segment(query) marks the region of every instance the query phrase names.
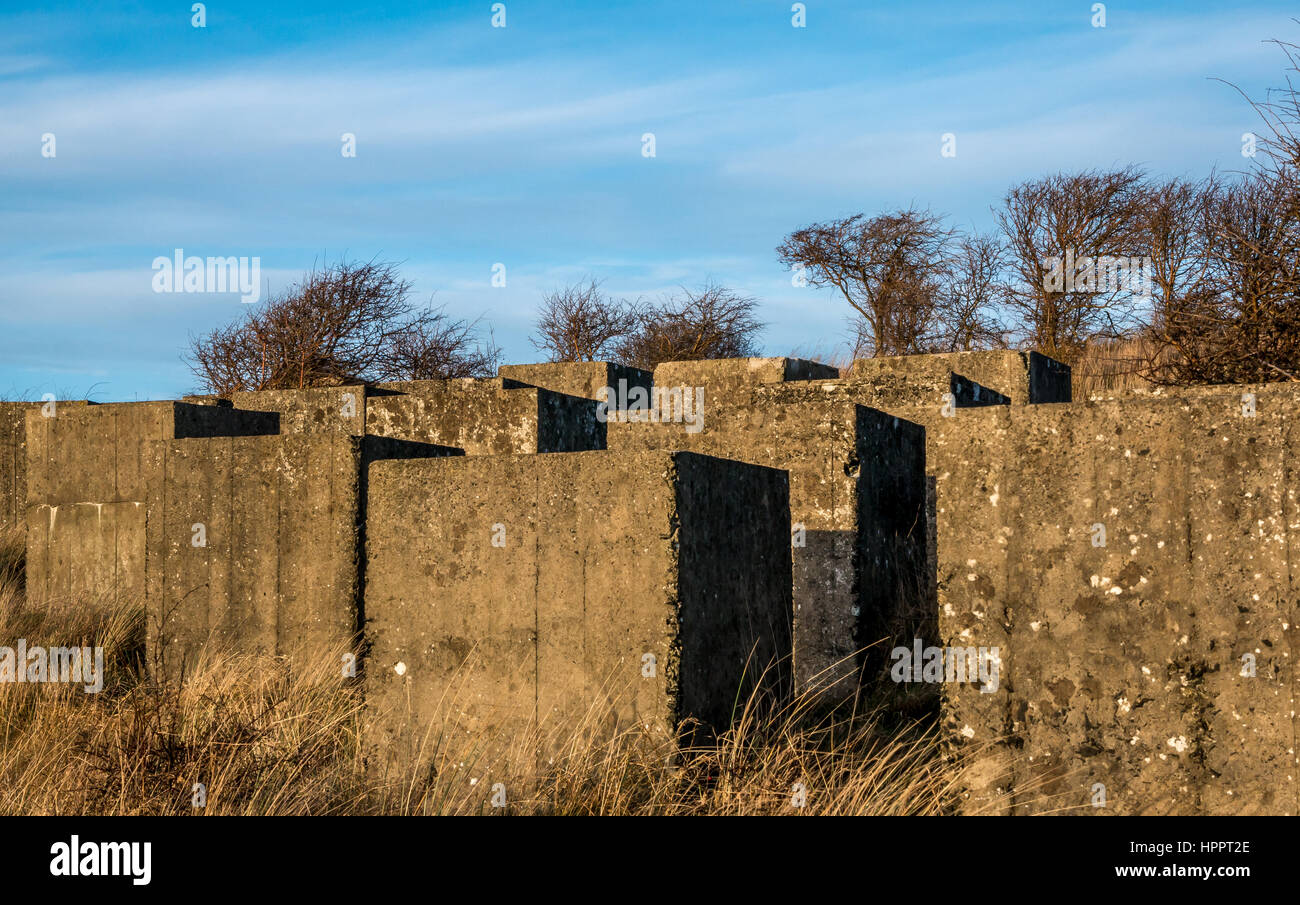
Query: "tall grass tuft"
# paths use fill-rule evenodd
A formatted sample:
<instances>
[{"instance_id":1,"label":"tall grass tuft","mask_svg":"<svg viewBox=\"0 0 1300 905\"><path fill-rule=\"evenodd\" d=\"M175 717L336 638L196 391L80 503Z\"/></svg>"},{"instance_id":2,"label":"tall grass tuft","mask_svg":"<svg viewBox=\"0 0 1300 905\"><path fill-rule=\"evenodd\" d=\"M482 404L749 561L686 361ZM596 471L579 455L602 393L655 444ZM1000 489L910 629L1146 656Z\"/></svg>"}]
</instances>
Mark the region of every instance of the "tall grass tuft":
<instances>
[{"instance_id":1,"label":"tall grass tuft","mask_svg":"<svg viewBox=\"0 0 1300 905\"><path fill-rule=\"evenodd\" d=\"M698 733L683 749L634 726L610 732L606 709L595 706L575 723L528 727L507 739L457 732L453 724L431 724L421 762L384 773L377 772L364 728L369 717L355 681L342 675L340 651L291 659L214 649L179 681L154 680L143 660L143 613L108 600L28 606L17 582L0 583L0 645L103 646L107 680L100 694L87 694L80 685L0 683L0 814L184 815L521 814L625 815L800 814L928 815L952 812L968 765L942 753L934 717L908 718L886 703L847 709L827 708L814 692L778 706L759 698L738 702L733 727L716 737ZM11 544L0 574L21 570Z\"/></svg>"}]
</instances>

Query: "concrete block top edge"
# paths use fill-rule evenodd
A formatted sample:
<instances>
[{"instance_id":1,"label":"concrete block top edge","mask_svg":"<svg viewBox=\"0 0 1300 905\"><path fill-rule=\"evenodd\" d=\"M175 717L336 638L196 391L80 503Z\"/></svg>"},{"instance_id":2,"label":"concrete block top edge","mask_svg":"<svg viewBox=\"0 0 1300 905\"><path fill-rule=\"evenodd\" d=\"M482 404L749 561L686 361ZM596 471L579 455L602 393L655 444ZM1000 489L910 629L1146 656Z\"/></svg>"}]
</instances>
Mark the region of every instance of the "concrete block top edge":
<instances>
[{"instance_id":1,"label":"concrete block top edge","mask_svg":"<svg viewBox=\"0 0 1300 905\"><path fill-rule=\"evenodd\" d=\"M1081 403L1116 402L1162 399L1171 400L1198 398L1239 396L1244 393L1267 394L1279 393L1300 395L1300 381L1277 381L1275 382L1243 384L1216 384L1193 386L1168 386L1134 387L1125 389L1096 392L1076 402Z\"/></svg>"},{"instance_id":2,"label":"concrete block top edge","mask_svg":"<svg viewBox=\"0 0 1300 905\"><path fill-rule=\"evenodd\" d=\"M498 367L498 377L510 377L514 374L526 370L583 370L612 369L644 373L647 377L651 372L634 366L611 360L594 360L592 361L556 361L504 364Z\"/></svg>"},{"instance_id":3,"label":"concrete block top edge","mask_svg":"<svg viewBox=\"0 0 1300 905\"><path fill-rule=\"evenodd\" d=\"M989 350L977 350L866 357L854 359L845 376L853 376L859 373L872 373L882 370L912 370L918 366L929 365L937 366L955 360L1001 359L1026 361L1031 351L1010 349L993 349ZM1041 356L1050 361L1057 361L1046 356Z\"/></svg>"},{"instance_id":4,"label":"concrete block top edge","mask_svg":"<svg viewBox=\"0 0 1300 905\"><path fill-rule=\"evenodd\" d=\"M74 421L91 423L123 413L153 412L172 419L177 426L186 418L194 418L196 423L221 425L241 423L254 426L257 433L272 433L258 419L271 413L236 409L216 404L178 400L143 400L104 403L56 402L54 415L46 414L42 405L36 402L27 408L26 415L29 423L36 424L46 421L57 421L61 416L58 407L69 406Z\"/></svg>"},{"instance_id":5,"label":"concrete block top edge","mask_svg":"<svg viewBox=\"0 0 1300 905\"><path fill-rule=\"evenodd\" d=\"M365 398L387 398L399 395L421 395L425 393L510 390L530 387L520 387L519 382L499 377L467 377L459 378L383 381L372 383L343 384L327 386L237 391L224 396L196 394L187 395L180 400L188 403L210 405L230 404L231 400L253 404L259 399L275 399L286 400L298 395L308 398L333 393L360 391Z\"/></svg>"},{"instance_id":6,"label":"concrete block top edge","mask_svg":"<svg viewBox=\"0 0 1300 905\"><path fill-rule=\"evenodd\" d=\"M558 452L541 455L526 453L515 453L486 456L457 456L385 459L376 460L369 466L375 473L416 471L420 469L443 468L475 469L494 468L535 468L542 469L563 467L563 463L585 460L601 463L633 463L642 461L650 465L669 467L676 462L685 460L719 463L725 467L756 471L785 473L784 469L752 464L721 456L683 450L641 449L637 450L591 450L571 452Z\"/></svg>"},{"instance_id":7,"label":"concrete block top edge","mask_svg":"<svg viewBox=\"0 0 1300 905\"><path fill-rule=\"evenodd\" d=\"M654 370L655 384L680 384L695 381L707 383L711 380L737 381L754 384L823 379L838 379L840 375L838 368L818 362L788 357L747 357L662 362Z\"/></svg>"}]
</instances>

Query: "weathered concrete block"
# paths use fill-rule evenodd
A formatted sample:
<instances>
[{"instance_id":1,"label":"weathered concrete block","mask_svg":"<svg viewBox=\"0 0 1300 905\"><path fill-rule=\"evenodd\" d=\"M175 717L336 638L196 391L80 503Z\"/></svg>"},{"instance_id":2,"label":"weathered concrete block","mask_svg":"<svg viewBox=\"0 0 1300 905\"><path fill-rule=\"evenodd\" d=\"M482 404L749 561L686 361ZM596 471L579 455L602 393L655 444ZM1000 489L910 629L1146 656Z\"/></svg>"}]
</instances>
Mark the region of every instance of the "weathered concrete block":
<instances>
[{"instance_id":1,"label":"weathered concrete block","mask_svg":"<svg viewBox=\"0 0 1300 905\"><path fill-rule=\"evenodd\" d=\"M152 664L167 674L179 674L208 646L271 654L336 655L357 636L361 625L360 564L366 519L363 502L367 470L373 462L386 458L448 455L452 451L426 445L327 431L265 437L228 437L148 442L145 457L160 480L146 507L147 552L144 588L147 613L147 644Z\"/></svg>"},{"instance_id":2,"label":"weathered concrete block","mask_svg":"<svg viewBox=\"0 0 1300 905\"><path fill-rule=\"evenodd\" d=\"M1070 366L1058 360L1034 351L1020 354L1027 356L1027 366L1029 381L1025 402L1033 404L1070 402L1073 398L1072 389L1072 375ZM1013 402L1019 401L1013 395Z\"/></svg>"},{"instance_id":3,"label":"weathered concrete block","mask_svg":"<svg viewBox=\"0 0 1300 905\"><path fill-rule=\"evenodd\" d=\"M401 391L401 395L372 395L367 401L365 420L367 433L463 449L468 455L538 453L595 450L605 447L605 425L596 418L597 403L592 400L566 395L498 379L423 381L382 384L379 389Z\"/></svg>"},{"instance_id":4,"label":"weathered concrete block","mask_svg":"<svg viewBox=\"0 0 1300 905\"><path fill-rule=\"evenodd\" d=\"M421 741L430 734L490 741L513 738L527 725L624 728L638 725L671 740L681 720L693 718L715 727L727 726L738 694L743 701L758 677L778 692L789 667L791 616L787 477L783 472L685 453L611 452L375 463L370 476L365 601L371 655L365 686L376 740L392 760L418 759Z\"/></svg>"},{"instance_id":5,"label":"weathered concrete block","mask_svg":"<svg viewBox=\"0 0 1300 905\"><path fill-rule=\"evenodd\" d=\"M811 385L795 382L739 388L705 409L698 427L672 422L610 423L609 444L612 450L684 449L789 471L794 572L796 678L800 687L822 686L852 695L865 662L860 649L879 640L901 604L900 575L919 568L924 549L924 432L917 426L853 403L836 384Z\"/></svg>"},{"instance_id":6,"label":"weathered concrete block","mask_svg":"<svg viewBox=\"0 0 1300 905\"><path fill-rule=\"evenodd\" d=\"M845 379L856 381L891 373L914 379L926 374L942 376L950 372L958 374L983 387L1007 397L1014 404L1068 402L1072 399L1069 366L1036 352L1025 352L1010 350L991 350L857 359Z\"/></svg>"},{"instance_id":7,"label":"weathered concrete block","mask_svg":"<svg viewBox=\"0 0 1300 905\"><path fill-rule=\"evenodd\" d=\"M531 364L504 365L499 368L498 376L522 384L541 388L562 394L596 400L604 388L639 387L648 391L652 384L652 372L612 362L551 362Z\"/></svg>"},{"instance_id":8,"label":"weathered concrete block","mask_svg":"<svg viewBox=\"0 0 1300 905\"><path fill-rule=\"evenodd\" d=\"M0 402L0 532L23 528L27 501L27 467L26 416L29 411L40 411L56 417L60 406L83 407L89 403L83 400L65 400L51 403L41 402Z\"/></svg>"},{"instance_id":9,"label":"weathered concrete block","mask_svg":"<svg viewBox=\"0 0 1300 905\"><path fill-rule=\"evenodd\" d=\"M1071 809L1090 812L1101 788L1107 813L1297 813L1292 637L1298 610L1289 561L1290 461L1299 391L1282 386L1209 389L1144 399L965 412L934 429L930 447L944 449L938 496L940 622L946 644L1000 646L1003 677L999 694L983 695L970 687L946 689L945 721L956 743L990 746L991 787L973 792L987 800L1001 789L1016 814Z\"/></svg>"},{"instance_id":10,"label":"weathered concrete block","mask_svg":"<svg viewBox=\"0 0 1300 905\"><path fill-rule=\"evenodd\" d=\"M229 401L235 409L273 412L278 414L279 434L339 432L348 435L359 436L365 434L365 416L368 387L356 385L347 386L241 392L231 394Z\"/></svg>"},{"instance_id":11,"label":"weathered concrete block","mask_svg":"<svg viewBox=\"0 0 1300 905\"><path fill-rule=\"evenodd\" d=\"M854 378L836 382L847 396L860 404L891 412L928 407L940 413L950 413L954 407L973 407L1009 404L1009 398L970 379L950 371L939 370L914 375L901 372L885 371L863 374Z\"/></svg>"},{"instance_id":12,"label":"weathered concrete block","mask_svg":"<svg viewBox=\"0 0 1300 905\"><path fill-rule=\"evenodd\" d=\"M834 379L840 376L837 368L819 362L783 357L764 358L738 358L664 362L654 369L654 383L667 386L724 385L740 385L751 386L757 384L816 379Z\"/></svg>"},{"instance_id":13,"label":"weathered concrete block","mask_svg":"<svg viewBox=\"0 0 1300 905\"><path fill-rule=\"evenodd\" d=\"M26 411L33 405L29 403L0 402L0 532L5 532L23 526L26 504Z\"/></svg>"},{"instance_id":14,"label":"weathered concrete block","mask_svg":"<svg viewBox=\"0 0 1300 905\"><path fill-rule=\"evenodd\" d=\"M144 453L146 441L175 438L269 434L276 430L276 415L173 402L145 402L79 406L58 406L55 417L47 417L38 409L26 412L27 458L27 591L34 598L86 599L119 596L139 600L143 582L144 524L142 508L151 491L161 488L160 477L152 471Z\"/></svg>"},{"instance_id":15,"label":"weathered concrete block","mask_svg":"<svg viewBox=\"0 0 1300 905\"><path fill-rule=\"evenodd\" d=\"M139 600L143 590L144 536L145 517L143 501L90 502L86 501L29 507L26 529L26 587L29 598L36 602L53 599L78 601Z\"/></svg>"},{"instance_id":16,"label":"weathered concrete block","mask_svg":"<svg viewBox=\"0 0 1300 905\"><path fill-rule=\"evenodd\" d=\"M663 389L682 387L691 388L702 388L702 405L706 409L735 404L744 399L757 385L820 379L834 379L839 377L838 369L817 362L781 357L767 358L743 358L669 362L662 363L654 369L654 386Z\"/></svg>"}]
</instances>

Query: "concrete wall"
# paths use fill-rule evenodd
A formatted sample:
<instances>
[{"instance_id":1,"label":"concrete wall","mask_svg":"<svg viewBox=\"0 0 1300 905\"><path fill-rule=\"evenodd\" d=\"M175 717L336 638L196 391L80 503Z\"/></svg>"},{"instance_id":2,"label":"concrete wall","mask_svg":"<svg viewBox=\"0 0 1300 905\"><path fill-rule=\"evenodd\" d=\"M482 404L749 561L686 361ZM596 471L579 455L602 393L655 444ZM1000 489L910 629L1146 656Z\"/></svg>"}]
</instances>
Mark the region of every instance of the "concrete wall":
<instances>
[{"instance_id":1,"label":"concrete wall","mask_svg":"<svg viewBox=\"0 0 1300 905\"><path fill-rule=\"evenodd\" d=\"M854 362L846 379L859 380L886 373L901 374L910 379L926 374L943 374L953 372L1009 398L1013 405L1065 402L1071 401L1071 380L1069 366L1038 353L1009 350L982 351L860 359Z\"/></svg>"},{"instance_id":2,"label":"concrete wall","mask_svg":"<svg viewBox=\"0 0 1300 905\"><path fill-rule=\"evenodd\" d=\"M24 526L26 500L26 413L34 404L5 402L0 404L0 532L7 532ZM39 402L34 406L39 409Z\"/></svg>"},{"instance_id":3,"label":"concrete wall","mask_svg":"<svg viewBox=\"0 0 1300 905\"><path fill-rule=\"evenodd\" d=\"M996 694L982 694L971 685L946 687L945 723L955 743L983 750L980 782L972 789L971 806L1006 795L1015 814L1074 809L1087 813L1297 813L1293 646L1298 607L1289 558L1296 513L1294 461L1298 391L1287 385L1210 389L1154 398L964 412L937 427L930 444L945 451L938 492L940 623L947 644L1000 647L1002 678ZM1255 415L1243 413L1243 392L1255 393ZM1246 653L1255 656L1255 676L1241 675ZM1105 788L1105 809L1091 807L1099 784Z\"/></svg>"},{"instance_id":4,"label":"concrete wall","mask_svg":"<svg viewBox=\"0 0 1300 905\"><path fill-rule=\"evenodd\" d=\"M171 676L191 667L202 649L213 645L246 653L335 655L358 635L363 617L360 593L362 546L365 526L364 489L369 464L386 458L448 455L447 449L372 437L353 437L340 430L311 434L153 441L146 443L145 458L162 491L150 494L145 508L146 542L145 571L148 647L152 664Z\"/></svg>"},{"instance_id":5,"label":"concrete wall","mask_svg":"<svg viewBox=\"0 0 1300 905\"><path fill-rule=\"evenodd\" d=\"M925 642L998 650L998 688L983 694L974 682L941 684L948 743L977 757L966 805L1022 813L1297 813L1293 645L1298 606L1290 550L1298 526L1294 450L1300 390L1289 384L1124 394L1085 403L1028 404L1063 393L1062 369L1031 353L963 354L868 364L842 380L785 359L674 363L656 373L657 387L704 387L703 420L597 422L595 401L501 378L244 395L234 403L61 404L54 419L28 404L0 406L0 502L26 488L29 586L33 597L126 595L147 602L151 654L173 672L211 643L276 653L343 646L364 625L374 646L365 670L376 742L400 759L442 713L461 734L490 741L515 725L575 721L590 708L604 728L642 723L665 735L685 716L724 724L745 657L757 643L760 659L793 649L800 684L823 677L856 691L861 645L913 632ZM609 368L556 366L533 379L565 379L586 392ZM609 451L539 456L532 453L601 445ZM656 655L655 676L641 676L645 653Z\"/></svg>"},{"instance_id":6,"label":"concrete wall","mask_svg":"<svg viewBox=\"0 0 1300 905\"><path fill-rule=\"evenodd\" d=\"M880 638L876 633L892 620L901 596L898 580L902 570L916 569L923 554L924 434L917 426L855 404L834 384L791 383L743 385L728 373L725 392L713 392L714 404L705 404L701 429L693 433L684 423L629 422L608 424L610 450L683 449L789 471L790 479L797 684L835 686L852 695L865 662L858 650ZM708 380L707 363L695 363L696 369L685 380ZM714 384L704 383L706 401Z\"/></svg>"},{"instance_id":7,"label":"concrete wall","mask_svg":"<svg viewBox=\"0 0 1300 905\"><path fill-rule=\"evenodd\" d=\"M84 407L88 403L83 400L49 402L0 402L0 532L24 528L27 502L27 471L26 416L28 411L43 411L56 418L60 406Z\"/></svg>"},{"instance_id":8,"label":"concrete wall","mask_svg":"<svg viewBox=\"0 0 1300 905\"><path fill-rule=\"evenodd\" d=\"M371 653L365 685L375 740L394 761L418 757L426 736L493 743L526 726L628 728L636 724L669 739L680 721L689 717L724 726L744 677L759 677L769 662L789 664L790 618L787 478L783 472L682 453L612 452L375 463L370 478L365 600Z\"/></svg>"},{"instance_id":9,"label":"concrete wall","mask_svg":"<svg viewBox=\"0 0 1300 905\"><path fill-rule=\"evenodd\" d=\"M472 455L592 450L604 448L604 425L597 420L595 402L498 378L385 382L374 386L352 386L234 393L228 401L210 397L190 397L193 401L278 413L281 434L338 432L353 437L368 434L459 448Z\"/></svg>"},{"instance_id":10,"label":"concrete wall","mask_svg":"<svg viewBox=\"0 0 1300 905\"><path fill-rule=\"evenodd\" d=\"M864 372L834 383L856 402L889 411L902 408L931 407L939 410L955 408L1010 404L1009 397L954 372L940 369L933 372L922 372L917 374L895 371Z\"/></svg>"},{"instance_id":11,"label":"concrete wall","mask_svg":"<svg viewBox=\"0 0 1300 905\"><path fill-rule=\"evenodd\" d=\"M656 388L679 385L703 387L702 430L694 434L679 423L610 424L609 448L670 448L689 449L791 470L792 521L805 525L807 548L795 549L796 659L800 685L811 685L816 675L842 682L862 668L875 668L879 650L864 658L853 654L864 646L890 639L907 644L915 635L936 638L934 577L936 570L933 468L926 465L924 425L949 420L962 407L1007 405L1008 398L950 370L951 355L941 361L898 372L883 370L840 379L824 379L834 369L788 359L753 359L670 363L656 369ZM861 460L876 463L867 471L854 467Z\"/></svg>"},{"instance_id":12,"label":"concrete wall","mask_svg":"<svg viewBox=\"0 0 1300 905\"><path fill-rule=\"evenodd\" d=\"M38 408L26 412L27 468L27 591L33 599L51 598L92 599L119 595L138 600L142 594L144 551L144 506L152 488L163 488L145 455L145 441L189 437L268 434L276 431L276 415L167 401L80 406L60 406L55 417L47 419Z\"/></svg>"},{"instance_id":13,"label":"concrete wall","mask_svg":"<svg viewBox=\"0 0 1300 905\"><path fill-rule=\"evenodd\" d=\"M367 397L372 390L362 386L342 386L336 387L238 392L231 395L229 400L235 409L273 412L279 415L278 424L280 434L337 432L355 436L365 434L365 414Z\"/></svg>"},{"instance_id":14,"label":"concrete wall","mask_svg":"<svg viewBox=\"0 0 1300 905\"><path fill-rule=\"evenodd\" d=\"M597 420L595 401L497 379L426 381L381 384L380 390L400 391L400 395L372 395L367 401L365 420L367 433L464 449L468 455L562 452L601 449L605 446L605 425Z\"/></svg>"},{"instance_id":15,"label":"concrete wall","mask_svg":"<svg viewBox=\"0 0 1300 905\"><path fill-rule=\"evenodd\" d=\"M552 362L544 363L500 366L498 376L526 385L538 387L562 394L596 400L603 387L618 388L623 380L630 387L641 387L648 390L653 382L651 372L611 362Z\"/></svg>"},{"instance_id":16,"label":"concrete wall","mask_svg":"<svg viewBox=\"0 0 1300 905\"><path fill-rule=\"evenodd\" d=\"M662 388L685 387L702 387L705 409L741 403L755 386L766 384L818 379L836 379L840 375L835 367L799 359L776 357L771 358L746 358L672 362L665 362L656 367L654 373L654 386Z\"/></svg>"}]
</instances>

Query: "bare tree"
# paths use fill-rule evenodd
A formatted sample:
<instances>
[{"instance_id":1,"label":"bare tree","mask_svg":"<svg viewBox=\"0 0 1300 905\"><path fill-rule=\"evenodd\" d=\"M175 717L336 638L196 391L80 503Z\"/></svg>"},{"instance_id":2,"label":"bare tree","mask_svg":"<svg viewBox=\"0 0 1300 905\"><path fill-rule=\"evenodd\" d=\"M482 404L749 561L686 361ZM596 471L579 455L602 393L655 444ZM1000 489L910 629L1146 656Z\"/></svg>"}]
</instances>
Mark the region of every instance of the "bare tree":
<instances>
[{"instance_id":1,"label":"bare tree","mask_svg":"<svg viewBox=\"0 0 1300 905\"><path fill-rule=\"evenodd\" d=\"M602 293L598 282L593 278L584 283L573 284L544 296L537 324L538 338L531 340L535 347L549 355L551 361L598 361L611 356L617 343L635 330L638 322L639 306L621 299L617 300Z\"/></svg>"},{"instance_id":2,"label":"bare tree","mask_svg":"<svg viewBox=\"0 0 1300 905\"><path fill-rule=\"evenodd\" d=\"M949 244L953 235L938 215L909 208L868 218L861 214L843 219L814 224L791 233L777 249L779 261L793 268L801 268L811 286L833 286L861 317L859 335L870 355L895 355L929 351L936 323L939 290L948 262Z\"/></svg>"},{"instance_id":3,"label":"bare tree","mask_svg":"<svg viewBox=\"0 0 1300 905\"><path fill-rule=\"evenodd\" d=\"M757 335L764 326L754 315L757 301L709 281L699 292L685 289L659 303L641 307L637 312L635 329L617 345L616 354L620 361L642 368L652 369L661 362L754 356L758 352Z\"/></svg>"},{"instance_id":4,"label":"bare tree","mask_svg":"<svg viewBox=\"0 0 1300 905\"><path fill-rule=\"evenodd\" d=\"M421 313L399 330L395 331L375 362L372 380L418 380L484 377L496 375L503 352L495 343L489 328L487 338L479 339L479 322L450 318L442 307Z\"/></svg>"},{"instance_id":5,"label":"bare tree","mask_svg":"<svg viewBox=\"0 0 1300 905\"><path fill-rule=\"evenodd\" d=\"M1008 287L1003 278L1006 254L1004 246L996 236L974 234L956 239L953 252L942 275L936 311L937 328L930 344L931 351L950 352L992 348L1005 345L1005 332L999 321L999 313L1006 302Z\"/></svg>"},{"instance_id":6,"label":"bare tree","mask_svg":"<svg viewBox=\"0 0 1300 905\"><path fill-rule=\"evenodd\" d=\"M1163 359L1152 368L1151 380L1168 383L1209 383L1300 380L1300 102L1294 82L1300 72L1300 46L1274 40L1286 58L1284 86L1269 90L1261 102L1246 97L1263 121L1265 134L1257 140L1260 155L1252 172L1230 182L1210 178L1201 190L1194 218L1179 210L1185 224L1173 232L1182 233L1195 223L1194 277L1176 291L1165 291L1160 316L1151 331Z\"/></svg>"},{"instance_id":7,"label":"bare tree","mask_svg":"<svg viewBox=\"0 0 1300 905\"><path fill-rule=\"evenodd\" d=\"M1136 211L1134 241L1137 251L1151 260L1152 326L1157 329L1163 324L1167 311L1204 292L1209 274L1207 207L1218 194L1217 178L1212 176L1201 182L1174 179L1148 184L1143 191L1144 196Z\"/></svg>"},{"instance_id":8,"label":"bare tree","mask_svg":"<svg viewBox=\"0 0 1300 905\"><path fill-rule=\"evenodd\" d=\"M1143 173L1135 167L1107 172L1090 171L1073 174L1060 174L1022 183L1010 189L996 215L1008 244L1011 267L1017 279L1007 300L1025 340L1046 354L1069 361L1076 357L1091 336L1120 335L1134 322L1131 294L1115 279L1097 279L1099 268L1113 268L1115 260L1133 257L1136 213L1143 200Z\"/></svg>"},{"instance_id":9,"label":"bare tree","mask_svg":"<svg viewBox=\"0 0 1300 905\"><path fill-rule=\"evenodd\" d=\"M1220 383L1300 379L1300 303L1295 294L1300 281L1300 222L1290 189L1262 172L1214 190L1205 208L1206 276L1196 292L1177 297L1164 309L1162 321L1155 332L1162 346L1177 352L1156 371L1154 380L1175 383Z\"/></svg>"},{"instance_id":10,"label":"bare tree","mask_svg":"<svg viewBox=\"0 0 1300 905\"><path fill-rule=\"evenodd\" d=\"M1259 115L1264 124L1266 133L1257 143L1264 152L1263 158L1257 158L1257 171L1265 179L1277 187L1279 196L1288 207L1287 216L1295 218L1300 204L1300 97L1297 93L1295 82L1300 76L1300 44L1273 39L1272 43L1280 49L1286 58L1287 64L1284 69L1284 85L1269 90L1262 101L1256 101L1237 88Z\"/></svg>"},{"instance_id":11,"label":"bare tree","mask_svg":"<svg viewBox=\"0 0 1300 905\"><path fill-rule=\"evenodd\" d=\"M363 263L345 261L309 271L301 282L246 313L241 320L190 341L191 368L204 390L222 395L242 390L326 386L389 379L488 374L498 355L490 342L483 348L472 341L473 326L447 318L440 309L418 309L409 301L410 283L400 277L395 264L372 261Z\"/></svg>"}]
</instances>

